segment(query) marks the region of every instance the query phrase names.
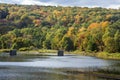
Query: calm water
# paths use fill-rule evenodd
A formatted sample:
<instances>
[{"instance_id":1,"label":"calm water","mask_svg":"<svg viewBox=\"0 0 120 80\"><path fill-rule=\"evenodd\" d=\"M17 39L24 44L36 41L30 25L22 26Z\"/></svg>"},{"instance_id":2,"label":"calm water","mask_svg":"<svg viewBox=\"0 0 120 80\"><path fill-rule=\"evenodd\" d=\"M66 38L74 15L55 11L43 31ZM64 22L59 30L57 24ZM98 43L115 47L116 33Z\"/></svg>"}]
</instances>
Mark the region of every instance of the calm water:
<instances>
[{"instance_id":1,"label":"calm water","mask_svg":"<svg viewBox=\"0 0 120 80\"><path fill-rule=\"evenodd\" d=\"M41 56L43 57L37 56L30 56L22 57L24 56L10 57L0 57L0 80L114 80L116 79L111 79L103 78L88 74L78 73L78 71L86 71L92 68L92 69L108 67L116 67L119 71L120 67L116 65L119 64L120 64L120 61L110 60L105 60L92 57L81 56L75 55L68 55L60 57L56 56Z\"/></svg>"}]
</instances>

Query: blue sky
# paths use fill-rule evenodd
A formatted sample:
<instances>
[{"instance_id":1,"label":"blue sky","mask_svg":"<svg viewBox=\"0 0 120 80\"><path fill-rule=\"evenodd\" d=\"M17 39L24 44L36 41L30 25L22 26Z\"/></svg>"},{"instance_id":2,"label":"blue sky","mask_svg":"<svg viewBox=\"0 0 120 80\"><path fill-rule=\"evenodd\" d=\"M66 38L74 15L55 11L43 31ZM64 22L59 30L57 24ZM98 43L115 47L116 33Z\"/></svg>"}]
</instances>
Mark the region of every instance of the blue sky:
<instances>
[{"instance_id":1,"label":"blue sky","mask_svg":"<svg viewBox=\"0 0 120 80\"><path fill-rule=\"evenodd\" d=\"M45 6L49 5L58 6L56 5L65 6L73 6L88 7L100 7L109 8L113 8L117 9L120 8L120 0L0 0L0 3L7 3L16 4L20 4L25 5L23 4L27 5L25 4L29 5L33 4L31 5L45 5Z\"/></svg>"}]
</instances>

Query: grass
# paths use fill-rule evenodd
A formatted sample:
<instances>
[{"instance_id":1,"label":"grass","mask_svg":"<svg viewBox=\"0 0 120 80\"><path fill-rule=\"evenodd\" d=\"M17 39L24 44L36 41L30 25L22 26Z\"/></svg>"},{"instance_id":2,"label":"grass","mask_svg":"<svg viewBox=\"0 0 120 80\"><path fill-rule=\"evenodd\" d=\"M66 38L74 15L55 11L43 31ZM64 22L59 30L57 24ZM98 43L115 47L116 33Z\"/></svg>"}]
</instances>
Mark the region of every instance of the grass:
<instances>
[{"instance_id":1,"label":"grass","mask_svg":"<svg viewBox=\"0 0 120 80\"><path fill-rule=\"evenodd\" d=\"M93 74L100 76L100 77L112 79L119 80L120 78L119 73L120 75L120 70L116 69L118 68L111 67L113 68L107 67L105 68L98 68L97 71L93 71Z\"/></svg>"},{"instance_id":2,"label":"grass","mask_svg":"<svg viewBox=\"0 0 120 80\"><path fill-rule=\"evenodd\" d=\"M0 49L0 53L4 53L3 52L7 53L11 50L9 49Z\"/></svg>"},{"instance_id":3,"label":"grass","mask_svg":"<svg viewBox=\"0 0 120 80\"><path fill-rule=\"evenodd\" d=\"M39 49L38 52L41 53L57 53L57 50L53 50L43 49Z\"/></svg>"},{"instance_id":4,"label":"grass","mask_svg":"<svg viewBox=\"0 0 120 80\"><path fill-rule=\"evenodd\" d=\"M57 50L53 50L41 49L29 50L25 49L27 50L23 49L25 50L17 50L17 56L22 56L20 55L25 56L41 56L52 55L49 53L55 54L53 53L57 53ZM9 56L9 53L11 49L0 49L0 53L1 55L0 56Z\"/></svg>"},{"instance_id":5,"label":"grass","mask_svg":"<svg viewBox=\"0 0 120 80\"><path fill-rule=\"evenodd\" d=\"M69 52L65 51L65 53L70 54L74 54L86 56L92 56L105 59L111 59L120 60L120 53L115 53L101 52L87 52L83 51L85 52L82 51L82 52L78 50ZM17 51L25 55L37 55L35 56L39 55L38 56L42 54L44 55L46 53L57 53L57 50L52 50L48 49L50 50L46 49L38 49L34 50L29 50ZM0 49L0 53L9 53L10 49Z\"/></svg>"},{"instance_id":6,"label":"grass","mask_svg":"<svg viewBox=\"0 0 120 80\"><path fill-rule=\"evenodd\" d=\"M101 52L88 52L76 50L77 51L75 51L69 53L76 54L86 56L91 56L100 58L107 59L120 60L120 53L115 53Z\"/></svg>"},{"instance_id":7,"label":"grass","mask_svg":"<svg viewBox=\"0 0 120 80\"><path fill-rule=\"evenodd\" d=\"M104 69L98 69L98 72L106 74L111 74L116 75L120 74L120 71L114 68L110 69L112 68L106 68Z\"/></svg>"},{"instance_id":8,"label":"grass","mask_svg":"<svg viewBox=\"0 0 120 80\"><path fill-rule=\"evenodd\" d=\"M102 52L98 52L96 56L100 58L109 59L115 59L120 60L120 53L114 53Z\"/></svg>"},{"instance_id":9,"label":"grass","mask_svg":"<svg viewBox=\"0 0 120 80\"><path fill-rule=\"evenodd\" d=\"M86 56L96 56L97 55L96 52L94 52L82 51L77 50L72 52L74 54L76 54Z\"/></svg>"},{"instance_id":10,"label":"grass","mask_svg":"<svg viewBox=\"0 0 120 80\"><path fill-rule=\"evenodd\" d=\"M80 70L78 69L78 70L74 70L74 69L73 70L71 69L70 70L67 70L66 68L64 72L68 74L72 74L72 75L79 75L79 74L92 75L93 76L101 77L101 78L107 78L107 79L118 80L120 79L119 74L120 74L120 71L119 71L116 69L114 67L113 69L107 67L107 68L98 68L98 67L92 68L92 67L88 67L88 68L86 68L86 69L84 68L83 69L80 69ZM84 70L85 69L85 70Z\"/></svg>"}]
</instances>

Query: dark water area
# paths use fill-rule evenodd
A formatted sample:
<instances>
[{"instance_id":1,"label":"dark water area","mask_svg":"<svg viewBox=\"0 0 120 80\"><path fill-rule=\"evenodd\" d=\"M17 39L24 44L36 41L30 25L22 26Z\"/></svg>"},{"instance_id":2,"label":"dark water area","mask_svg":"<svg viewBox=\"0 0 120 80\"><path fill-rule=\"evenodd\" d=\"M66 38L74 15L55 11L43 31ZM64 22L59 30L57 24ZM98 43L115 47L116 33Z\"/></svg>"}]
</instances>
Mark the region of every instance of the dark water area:
<instances>
[{"instance_id":1,"label":"dark water area","mask_svg":"<svg viewBox=\"0 0 120 80\"><path fill-rule=\"evenodd\" d=\"M92 76L90 72L88 73L83 73L83 72L95 70L98 68L107 68L107 67L112 69L113 68L117 68L115 69L120 70L120 61L112 60L108 60L100 59L93 57L82 56L74 55L66 55L64 56L22 56L4 57L0 57L0 80L119 80L117 79L107 78L99 76L93 75Z\"/></svg>"}]
</instances>

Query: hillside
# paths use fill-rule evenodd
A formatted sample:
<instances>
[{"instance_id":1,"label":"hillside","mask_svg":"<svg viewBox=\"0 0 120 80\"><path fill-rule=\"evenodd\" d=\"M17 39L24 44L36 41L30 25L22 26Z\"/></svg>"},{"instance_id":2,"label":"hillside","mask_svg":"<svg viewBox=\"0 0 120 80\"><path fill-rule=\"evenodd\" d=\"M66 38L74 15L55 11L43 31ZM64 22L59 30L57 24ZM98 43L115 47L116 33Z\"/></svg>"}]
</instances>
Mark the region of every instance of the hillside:
<instances>
[{"instance_id":1,"label":"hillside","mask_svg":"<svg viewBox=\"0 0 120 80\"><path fill-rule=\"evenodd\" d=\"M80 50L81 51L94 51L96 52L101 51L112 52L110 53L120 52L120 9L107 9L98 7L94 8L80 7L65 7L57 6L59 7L51 6L47 6L27 5L16 5L4 4L0 4L0 49L16 49L21 50L38 48L39 49L45 48L46 49L62 49L68 51Z\"/></svg>"}]
</instances>

